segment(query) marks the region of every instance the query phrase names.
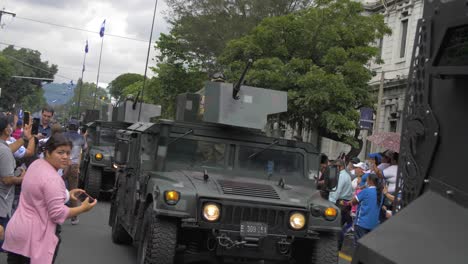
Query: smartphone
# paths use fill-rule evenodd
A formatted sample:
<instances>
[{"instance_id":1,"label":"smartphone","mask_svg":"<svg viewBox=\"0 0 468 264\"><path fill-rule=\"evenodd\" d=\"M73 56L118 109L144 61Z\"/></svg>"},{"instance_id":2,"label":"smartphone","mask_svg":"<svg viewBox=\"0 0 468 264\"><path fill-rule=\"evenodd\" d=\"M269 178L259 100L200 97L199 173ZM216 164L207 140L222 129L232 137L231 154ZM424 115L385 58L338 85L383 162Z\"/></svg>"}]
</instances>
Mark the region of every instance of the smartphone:
<instances>
[{"instance_id":1,"label":"smartphone","mask_svg":"<svg viewBox=\"0 0 468 264\"><path fill-rule=\"evenodd\" d=\"M33 135L37 135L39 131L39 129L40 119L38 118L33 118L32 129L31 127L31 132Z\"/></svg>"},{"instance_id":2,"label":"smartphone","mask_svg":"<svg viewBox=\"0 0 468 264\"><path fill-rule=\"evenodd\" d=\"M82 202L84 202L86 199L87 198L89 197L89 202L92 203L94 202L94 198L93 198L86 193L82 192L77 198Z\"/></svg>"},{"instance_id":3,"label":"smartphone","mask_svg":"<svg viewBox=\"0 0 468 264\"><path fill-rule=\"evenodd\" d=\"M23 125L29 124L30 120L30 112L26 111L24 111L23 116Z\"/></svg>"}]
</instances>

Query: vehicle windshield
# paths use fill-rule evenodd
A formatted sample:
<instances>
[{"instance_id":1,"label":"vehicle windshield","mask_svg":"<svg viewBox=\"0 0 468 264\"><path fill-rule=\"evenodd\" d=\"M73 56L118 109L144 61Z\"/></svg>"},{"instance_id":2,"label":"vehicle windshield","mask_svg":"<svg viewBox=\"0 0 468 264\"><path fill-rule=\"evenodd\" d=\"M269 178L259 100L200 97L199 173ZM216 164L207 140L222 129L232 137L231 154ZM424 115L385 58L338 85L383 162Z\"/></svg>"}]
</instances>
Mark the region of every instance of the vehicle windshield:
<instances>
[{"instance_id":1,"label":"vehicle windshield","mask_svg":"<svg viewBox=\"0 0 468 264\"><path fill-rule=\"evenodd\" d=\"M102 126L100 132L99 145L104 146L114 146L116 137L116 131L115 129L107 128L102 128Z\"/></svg>"},{"instance_id":2,"label":"vehicle windshield","mask_svg":"<svg viewBox=\"0 0 468 264\"><path fill-rule=\"evenodd\" d=\"M303 178L304 172L304 157L301 153L285 150L271 148L267 149L259 147L244 146L240 146L239 151L239 169L245 173L267 179L279 179L280 177L289 178ZM252 154L259 153L256 155Z\"/></svg>"},{"instance_id":3,"label":"vehicle windshield","mask_svg":"<svg viewBox=\"0 0 468 264\"><path fill-rule=\"evenodd\" d=\"M170 170L185 169L196 169L205 168L209 170L223 170L223 173L266 179L277 180L281 178L290 179L304 179L304 155L296 151L282 148L278 146L267 148L267 145L259 147L237 145L238 155L233 151L227 151L227 143L200 141L186 138L181 138L168 146L166 169ZM226 165L228 160L234 160L235 155L238 159L234 167ZM233 157L226 157L229 155Z\"/></svg>"},{"instance_id":4,"label":"vehicle windshield","mask_svg":"<svg viewBox=\"0 0 468 264\"><path fill-rule=\"evenodd\" d=\"M225 155L226 145L223 143L192 140L192 139L181 138L169 145L168 150L166 167L168 170L181 169L186 169L197 166L202 166L207 168L222 169L225 167Z\"/></svg>"}]
</instances>

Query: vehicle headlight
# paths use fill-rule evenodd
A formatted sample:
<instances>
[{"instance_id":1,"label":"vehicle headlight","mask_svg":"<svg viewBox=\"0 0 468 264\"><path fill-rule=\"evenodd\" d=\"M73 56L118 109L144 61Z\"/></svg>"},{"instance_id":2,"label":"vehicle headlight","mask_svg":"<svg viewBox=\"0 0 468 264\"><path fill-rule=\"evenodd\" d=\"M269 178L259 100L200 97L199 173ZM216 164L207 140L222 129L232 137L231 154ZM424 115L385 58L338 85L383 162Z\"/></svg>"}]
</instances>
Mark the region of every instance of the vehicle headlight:
<instances>
[{"instance_id":1,"label":"vehicle headlight","mask_svg":"<svg viewBox=\"0 0 468 264\"><path fill-rule=\"evenodd\" d=\"M337 211L336 209L332 207L329 207L325 209L324 214L324 215L326 219L331 221L335 219L337 215Z\"/></svg>"},{"instance_id":2,"label":"vehicle headlight","mask_svg":"<svg viewBox=\"0 0 468 264\"><path fill-rule=\"evenodd\" d=\"M101 153L96 153L95 155L95 159L99 161L103 159L103 154Z\"/></svg>"},{"instance_id":3,"label":"vehicle headlight","mask_svg":"<svg viewBox=\"0 0 468 264\"><path fill-rule=\"evenodd\" d=\"M296 212L296 213L291 214L290 219L290 227L295 230L299 230L303 228L305 226L306 222L306 221L305 217L303 213Z\"/></svg>"},{"instance_id":4,"label":"vehicle headlight","mask_svg":"<svg viewBox=\"0 0 468 264\"><path fill-rule=\"evenodd\" d=\"M171 205L175 205L180 199L180 193L176 191L172 190L171 191L167 191L164 193L165 201L167 204Z\"/></svg>"},{"instance_id":5,"label":"vehicle headlight","mask_svg":"<svg viewBox=\"0 0 468 264\"><path fill-rule=\"evenodd\" d=\"M218 220L220 216L220 207L218 204L212 203L208 203L204 205L203 210L203 216L207 221L214 222Z\"/></svg>"}]
</instances>

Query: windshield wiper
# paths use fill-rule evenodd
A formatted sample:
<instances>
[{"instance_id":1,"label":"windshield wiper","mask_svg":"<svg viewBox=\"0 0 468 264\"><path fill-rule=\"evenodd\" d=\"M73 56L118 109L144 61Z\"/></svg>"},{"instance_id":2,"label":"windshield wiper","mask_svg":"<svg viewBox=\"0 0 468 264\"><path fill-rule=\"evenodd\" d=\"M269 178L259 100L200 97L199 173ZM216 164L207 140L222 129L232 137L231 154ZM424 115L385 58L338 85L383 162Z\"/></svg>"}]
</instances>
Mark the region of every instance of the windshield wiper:
<instances>
[{"instance_id":1,"label":"windshield wiper","mask_svg":"<svg viewBox=\"0 0 468 264\"><path fill-rule=\"evenodd\" d=\"M251 159L257 156L263 152L269 149L273 146L278 144L279 142L279 140L275 139L272 143L263 149L260 150L252 154L247 158L250 159Z\"/></svg>"},{"instance_id":2,"label":"windshield wiper","mask_svg":"<svg viewBox=\"0 0 468 264\"><path fill-rule=\"evenodd\" d=\"M189 131L178 137L169 142L167 145L168 146L173 143L186 136L193 133L194 131L195 130L191 129Z\"/></svg>"}]
</instances>

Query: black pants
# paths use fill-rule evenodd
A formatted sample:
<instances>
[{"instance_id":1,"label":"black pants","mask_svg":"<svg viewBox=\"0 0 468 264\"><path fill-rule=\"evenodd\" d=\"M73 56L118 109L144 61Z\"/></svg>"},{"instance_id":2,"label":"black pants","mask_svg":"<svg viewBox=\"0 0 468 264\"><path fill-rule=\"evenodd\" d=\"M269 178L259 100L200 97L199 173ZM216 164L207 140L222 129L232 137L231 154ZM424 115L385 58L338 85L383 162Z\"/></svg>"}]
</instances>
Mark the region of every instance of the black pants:
<instances>
[{"instance_id":1,"label":"black pants","mask_svg":"<svg viewBox=\"0 0 468 264\"><path fill-rule=\"evenodd\" d=\"M30 264L30 258L12 252L8 252L7 260L7 264ZM58 237L58 241L56 249L54 255L53 259L52 264L55 263L56 258L58 254L59 246L61 242L61 235L60 237L61 230L61 226L59 225L57 225L56 230L56 236Z\"/></svg>"}]
</instances>

